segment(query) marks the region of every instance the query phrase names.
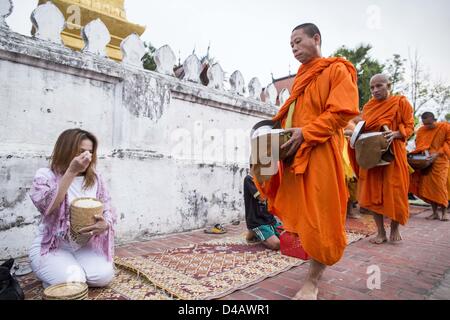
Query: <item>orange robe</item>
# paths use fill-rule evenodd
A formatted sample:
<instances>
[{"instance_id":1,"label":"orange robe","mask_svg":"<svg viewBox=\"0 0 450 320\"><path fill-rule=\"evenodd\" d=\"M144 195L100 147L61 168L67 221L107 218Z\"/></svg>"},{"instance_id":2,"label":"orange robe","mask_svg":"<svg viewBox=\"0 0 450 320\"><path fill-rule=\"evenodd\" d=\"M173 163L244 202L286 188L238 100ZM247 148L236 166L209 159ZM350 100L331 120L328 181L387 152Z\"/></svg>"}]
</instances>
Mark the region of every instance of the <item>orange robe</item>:
<instances>
[{"instance_id":1,"label":"orange robe","mask_svg":"<svg viewBox=\"0 0 450 320\"><path fill-rule=\"evenodd\" d=\"M343 146L343 129L351 119L358 115L358 95L356 70L349 61L339 58L319 58L301 66L294 83L291 96L273 120L277 121L281 120L284 128L290 104L297 101L292 123L293 127L302 128L305 141L298 150L292 165L288 166L280 162L278 174L259 187L261 194L268 200L269 210L281 219L286 230L298 234L304 249L313 259L327 265L332 265L339 261L347 244L345 229L346 209L348 194L346 188L342 154Z\"/></svg>"},{"instance_id":2,"label":"orange robe","mask_svg":"<svg viewBox=\"0 0 450 320\"><path fill-rule=\"evenodd\" d=\"M399 131L402 135L404 139L395 139L391 146L395 156L395 160L390 164L386 166L377 167L367 170L360 168L355 168L358 172L359 184L358 200L361 207L390 218L405 226L409 218L408 190L409 188L409 169L407 160L406 141L414 131L414 121L412 107L405 97L401 96L391 96L382 102L372 98L364 107L362 117L366 123L365 132L377 132L382 131L382 127L386 125L393 131Z\"/></svg>"},{"instance_id":3,"label":"orange robe","mask_svg":"<svg viewBox=\"0 0 450 320\"><path fill-rule=\"evenodd\" d=\"M433 202L447 208L448 203L448 193L447 186L449 169L450 149L450 124L443 122L441 123L436 123L436 128L430 130L425 127L421 127L417 133L416 142L416 150L411 153L421 153L428 149L430 153L439 153L439 156L428 170L418 171L412 174L411 179L410 191L428 203Z\"/></svg>"}]
</instances>

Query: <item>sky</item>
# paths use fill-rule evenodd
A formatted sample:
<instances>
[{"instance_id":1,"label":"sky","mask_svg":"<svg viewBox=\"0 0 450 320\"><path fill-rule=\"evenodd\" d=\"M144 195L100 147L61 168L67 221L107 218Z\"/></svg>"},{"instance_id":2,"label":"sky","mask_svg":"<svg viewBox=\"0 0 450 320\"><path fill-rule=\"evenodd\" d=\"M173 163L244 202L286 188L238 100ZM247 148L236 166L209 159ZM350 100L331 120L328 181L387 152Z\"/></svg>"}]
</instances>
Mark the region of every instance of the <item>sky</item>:
<instances>
[{"instance_id":1,"label":"sky","mask_svg":"<svg viewBox=\"0 0 450 320\"><path fill-rule=\"evenodd\" d=\"M210 55L218 61L228 76L236 70L242 71L247 84L252 77L258 77L264 86L271 82L272 77L279 78L296 73L300 64L293 58L290 46L290 34L294 27L305 22L314 22L321 30L323 41L322 54L328 56L342 45L352 48L362 43L373 45L371 56L383 62L397 53L406 59L410 52L418 51L423 66L431 75L432 79L450 83L450 40L448 36L450 29L450 1L446 0L344 0L340 1L328 0L307 1L303 0L166 0L162 1L142 0L125 0L128 21L148 26L141 39L151 42L157 48L168 44L182 61L195 50L198 56L204 55L210 45ZM13 31L29 35L31 29L30 14L36 5L37 0L13 0L16 9L7 21Z\"/></svg>"}]
</instances>

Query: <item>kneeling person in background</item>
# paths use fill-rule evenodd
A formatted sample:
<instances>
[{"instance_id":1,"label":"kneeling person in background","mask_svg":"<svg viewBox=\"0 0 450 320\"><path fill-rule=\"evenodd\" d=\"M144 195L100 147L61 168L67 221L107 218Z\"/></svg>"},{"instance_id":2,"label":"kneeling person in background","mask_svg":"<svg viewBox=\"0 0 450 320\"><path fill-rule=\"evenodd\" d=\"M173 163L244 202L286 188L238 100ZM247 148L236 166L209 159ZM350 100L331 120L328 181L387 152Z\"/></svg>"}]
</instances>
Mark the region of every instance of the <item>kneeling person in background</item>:
<instances>
[{"instance_id":1,"label":"kneeling person in background","mask_svg":"<svg viewBox=\"0 0 450 320\"><path fill-rule=\"evenodd\" d=\"M280 244L278 227L281 227L281 223L270 213L268 212L266 203L260 200L259 193L253 181L253 176L247 175L244 180L244 191L245 213L246 222L248 230L247 235L247 241L261 241L268 248L272 250L280 250Z\"/></svg>"}]
</instances>

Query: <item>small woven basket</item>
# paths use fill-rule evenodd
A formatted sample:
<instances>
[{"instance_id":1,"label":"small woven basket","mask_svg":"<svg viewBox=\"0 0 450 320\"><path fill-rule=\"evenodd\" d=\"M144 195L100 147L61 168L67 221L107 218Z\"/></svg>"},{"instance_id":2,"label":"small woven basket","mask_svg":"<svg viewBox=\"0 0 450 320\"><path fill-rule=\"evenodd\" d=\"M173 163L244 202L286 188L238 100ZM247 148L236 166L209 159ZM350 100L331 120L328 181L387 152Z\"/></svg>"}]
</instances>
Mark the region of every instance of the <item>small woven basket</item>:
<instances>
[{"instance_id":1,"label":"small woven basket","mask_svg":"<svg viewBox=\"0 0 450 320\"><path fill-rule=\"evenodd\" d=\"M92 236L88 235L80 234L78 231L86 227L94 225L97 221L95 216L102 216L104 207L102 203L97 199L93 198L77 198L71 203L70 210L70 225L71 223L70 233L71 239L78 244L82 246L86 245ZM81 200L90 200L95 201L99 203L98 207L89 208L79 207L74 204Z\"/></svg>"},{"instance_id":2,"label":"small woven basket","mask_svg":"<svg viewBox=\"0 0 450 320\"><path fill-rule=\"evenodd\" d=\"M75 283L67 283L51 286L44 290L43 296L43 300L84 300L88 298L88 286L84 283L73 282Z\"/></svg>"}]
</instances>

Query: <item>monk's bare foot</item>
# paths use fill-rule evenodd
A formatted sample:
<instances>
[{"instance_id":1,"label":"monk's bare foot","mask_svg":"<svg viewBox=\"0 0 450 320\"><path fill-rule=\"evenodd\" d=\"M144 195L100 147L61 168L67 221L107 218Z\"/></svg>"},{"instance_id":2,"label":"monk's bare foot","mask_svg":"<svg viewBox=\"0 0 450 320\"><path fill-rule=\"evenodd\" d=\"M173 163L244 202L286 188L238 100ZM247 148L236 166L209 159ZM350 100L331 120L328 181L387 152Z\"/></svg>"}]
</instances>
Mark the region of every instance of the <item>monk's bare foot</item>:
<instances>
[{"instance_id":1,"label":"monk's bare foot","mask_svg":"<svg viewBox=\"0 0 450 320\"><path fill-rule=\"evenodd\" d=\"M446 212L441 218L440 220L443 221L449 221L449 214Z\"/></svg>"},{"instance_id":2,"label":"monk's bare foot","mask_svg":"<svg viewBox=\"0 0 450 320\"><path fill-rule=\"evenodd\" d=\"M391 228L390 239L391 242L398 242L403 240L400 233L398 226L397 228Z\"/></svg>"},{"instance_id":3,"label":"monk's bare foot","mask_svg":"<svg viewBox=\"0 0 450 320\"><path fill-rule=\"evenodd\" d=\"M318 288L316 284L315 286L312 282L308 281L303 287L296 295L293 299L294 300L317 300L318 296Z\"/></svg>"},{"instance_id":4,"label":"monk's bare foot","mask_svg":"<svg viewBox=\"0 0 450 320\"><path fill-rule=\"evenodd\" d=\"M439 216L435 213L434 213L429 216L425 218L428 220L438 220L439 218Z\"/></svg>"},{"instance_id":5,"label":"monk's bare foot","mask_svg":"<svg viewBox=\"0 0 450 320\"><path fill-rule=\"evenodd\" d=\"M385 234L384 235L382 234L378 234L377 236L369 240L372 244L382 244L387 242L387 238Z\"/></svg>"}]
</instances>

